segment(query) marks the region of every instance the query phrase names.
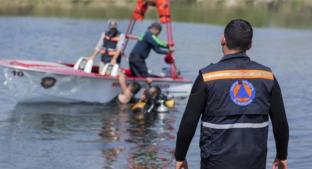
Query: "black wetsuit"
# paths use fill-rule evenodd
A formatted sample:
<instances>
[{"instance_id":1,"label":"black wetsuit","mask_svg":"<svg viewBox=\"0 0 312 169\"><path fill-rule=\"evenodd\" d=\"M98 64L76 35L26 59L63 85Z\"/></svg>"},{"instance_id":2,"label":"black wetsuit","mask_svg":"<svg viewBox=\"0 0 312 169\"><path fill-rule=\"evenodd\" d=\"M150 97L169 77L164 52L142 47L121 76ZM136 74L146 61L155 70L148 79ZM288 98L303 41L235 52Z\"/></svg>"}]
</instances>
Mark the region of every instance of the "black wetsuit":
<instances>
[{"instance_id":1,"label":"black wetsuit","mask_svg":"<svg viewBox=\"0 0 312 169\"><path fill-rule=\"evenodd\" d=\"M197 125L201 117L205 112L207 108L206 106L207 104L209 89L207 89L207 85L204 81L201 73L197 78L194 84L188 101L187 106L182 119L177 136L176 149L175 156L177 161L184 161L192 139L195 133ZM273 130L276 143L276 159L283 160L287 159L287 154L289 134L289 130L281 92L280 87L275 77L274 76L273 85L270 94L269 98L270 102L269 115L273 126ZM236 63L246 59L246 56L230 56L227 58L227 62ZM209 165L209 158L207 159L202 159L201 164L202 168ZM218 145L224 147L229 145ZM225 95L228 91L224 91Z\"/></svg>"},{"instance_id":2,"label":"black wetsuit","mask_svg":"<svg viewBox=\"0 0 312 169\"><path fill-rule=\"evenodd\" d=\"M150 76L148 72L148 68L147 68L145 60L147 59L152 48L156 53L161 54L166 54L169 52L160 48L168 48L167 45L162 42L154 35L149 31L147 31L139 40L136 44L131 53L129 59L129 64L131 71L134 76L146 77Z\"/></svg>"}]
</instances>

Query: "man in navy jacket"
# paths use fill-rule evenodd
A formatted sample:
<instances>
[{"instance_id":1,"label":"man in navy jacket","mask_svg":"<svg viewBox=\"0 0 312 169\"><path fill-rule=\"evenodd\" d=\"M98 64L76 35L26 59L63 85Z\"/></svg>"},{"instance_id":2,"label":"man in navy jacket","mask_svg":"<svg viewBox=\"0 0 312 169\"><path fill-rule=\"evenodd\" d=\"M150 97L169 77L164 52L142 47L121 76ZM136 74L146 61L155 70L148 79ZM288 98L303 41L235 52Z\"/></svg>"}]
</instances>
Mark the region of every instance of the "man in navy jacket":
<instances>
[{"instance_id":1,"label":"man in navy jacket","mask_svg":"<svg viewBox=\"0 0 312 169\"><path fill-rule=\"evenodd\" d=\"M266 167L268 128L269 117L271 119L276 145L276 157L273 165L279 169L288 169L287 158L289 131L281 90L277 81L270 68L253 61L247 56L246 51L251 48L253 34L253 30L249 22L240 19L236 19L228 23L221 39L221 43L224 55L218 63L210 65L200 70L197 78L194 84L183 116L181 122L177 136L175 158L176 156L176 169L187 169L186 154L197 127L199 120L201 120L201 134L200 138L201 160L201 169L265 169Z\"/></svg>"}]
</instances>

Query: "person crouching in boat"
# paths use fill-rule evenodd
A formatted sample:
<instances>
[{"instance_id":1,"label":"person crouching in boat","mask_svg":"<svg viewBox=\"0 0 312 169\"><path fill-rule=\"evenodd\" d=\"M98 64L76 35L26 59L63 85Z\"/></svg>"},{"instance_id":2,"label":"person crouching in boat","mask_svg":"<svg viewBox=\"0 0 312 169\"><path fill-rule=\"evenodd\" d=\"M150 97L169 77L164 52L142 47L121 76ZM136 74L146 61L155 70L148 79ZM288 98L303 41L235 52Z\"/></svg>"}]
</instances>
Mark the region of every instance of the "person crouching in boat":
<instances>
[{"instance_id":1,"label":"person crouching in boat","mask_svg":"<svg viewBox=\"0 0 312 169\"><path fill-rule=\"evenodd\" d=\"M117 102L117 103L125 105L126 104L131 103L136 103L135 96L141 89L141 85L137 82L132 82L129 84L127 84L126 79L126 75L121 72L119 73L119 77L118 79L121 90L121 91L115 99L113 99L113 102Z\"/></svg>"},{"instance_id":2,"label":"person crouching in boat","mask_svg":"<svg viewBox=\"0 0 312 169\"><path fill-rule=\"evenodd\" d=\"M112 64L120 64L121 61L122 49L124 45L125 39L125 35L121 33L118 29L118 25L116 20L109 20L108 23L108 29L107 31L102 33L101 37L98 42L94 51L92 55L87 58L90 59L94 60L98 54L101 54L101 60L103 64L111 63Z\"/></svg>"},{"instance_id":3,"label":"person crouching in boat","mask_svg":"<svg viewBox=\"0 0 312 169\"><path fill-rule=\"evenodd\" d=\"M134 76L144 77L148 77L153 76L148 73L148 69L145 61L148 57L150 53L151 49L153 49L156 53L161 54L166 54L171 53L175 50L174 49L173 47L169 47L167 43L159 39L158 36L161 33L162 27L160 23L155 22L149 26L147 32L143 35L141 36L130 54L129 60L129 64L131 72ZM168 50L163 50L166 49Z\"/></svg>"}]
</instances>

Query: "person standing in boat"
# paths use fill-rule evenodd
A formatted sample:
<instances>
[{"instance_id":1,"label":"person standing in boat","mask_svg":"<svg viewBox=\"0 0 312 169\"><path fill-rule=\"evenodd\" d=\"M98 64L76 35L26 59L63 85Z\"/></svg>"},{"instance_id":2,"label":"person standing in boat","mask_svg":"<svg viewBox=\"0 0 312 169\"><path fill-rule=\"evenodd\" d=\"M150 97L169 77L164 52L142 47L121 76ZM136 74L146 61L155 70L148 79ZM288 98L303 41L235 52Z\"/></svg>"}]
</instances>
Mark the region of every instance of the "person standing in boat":
<instances>
[{"instance_id":1,"label":"person standing in boat","mask_svg":"<svg viewBox=\"0 0 312 169\"><path fill-rule=\"evenodd\" d=\"M101 54L101 59L102 63L107 64L107 63L116 64L120 64L121 60L122 50L124 45L125 39L125 35L121 33L118 29L118 24L116 20L109 20L108 23L108 30L105 32L103 32L100 38L92 55L87 58L90 59L94 60L98 54Z\"/></svg>"},{"instance_id":2,"label":"person standing in boat","mask_svg":"<svg viewBox=\"0 0 312 169\"><path fill-rule=\"evenodd\" d=\"M148 29L145 34L141 36L133 49L130 54L129 60L129 64L131 72L133 76L143 77L147 77L152 76L148 73L148 69L145 61L148 57L150 53L151 49L153 49L156 53L165 55L174 51L173 47L169 47L167 43L159 39L158 36L161 33L162 27L160 23L155 22L148 27Z\"/></svg>"},{"instance_id":3,"label":"person standing in boat","mask_svg":"<svg viewBox=\"0 0 312 169\"><path fill-rule=\"evenodd\" d=\"M201 169L265 169L267 156L267 142L269 125L269 117L271 119L276 145L276 155L273 168L284 169L288 169L287 159L289 131L281 90L277 80L273 74L270 68L253 61L247 56L246 51L250 49L252 44L253 30L249 22L240 19L236 19L229 22L225 28L224 34L221 39L221 44L224 56L218 63L210 65L200 70L191 92L184 114L182 118L177 136L175 156L176 158L176 169L187 169L186 154L196 130L197 124L201 118L201 125L200 144L201 152Z\"/></svg>"}]
</instances>

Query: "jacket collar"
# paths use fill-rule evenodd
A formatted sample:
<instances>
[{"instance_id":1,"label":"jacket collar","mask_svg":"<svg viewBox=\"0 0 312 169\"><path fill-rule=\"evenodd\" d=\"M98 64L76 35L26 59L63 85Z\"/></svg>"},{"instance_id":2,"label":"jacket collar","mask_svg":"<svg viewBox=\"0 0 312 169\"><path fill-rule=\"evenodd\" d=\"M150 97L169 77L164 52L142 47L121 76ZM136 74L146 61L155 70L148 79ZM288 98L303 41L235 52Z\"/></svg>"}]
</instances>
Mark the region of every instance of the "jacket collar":
<instances>
[{"instance_id":1,"label":"jacket collar","mask_svg":"<svg viewBox=\"0 0 312 169\"><path fill-rule=\"evenodd\" d=\"M239 58L246 59L250 59L246 54L244 51L243 53L239 53L233 54L224 55L220 61L223 61L233 59Z\"/></svg>"}]
</instances>

